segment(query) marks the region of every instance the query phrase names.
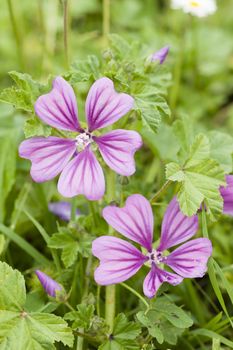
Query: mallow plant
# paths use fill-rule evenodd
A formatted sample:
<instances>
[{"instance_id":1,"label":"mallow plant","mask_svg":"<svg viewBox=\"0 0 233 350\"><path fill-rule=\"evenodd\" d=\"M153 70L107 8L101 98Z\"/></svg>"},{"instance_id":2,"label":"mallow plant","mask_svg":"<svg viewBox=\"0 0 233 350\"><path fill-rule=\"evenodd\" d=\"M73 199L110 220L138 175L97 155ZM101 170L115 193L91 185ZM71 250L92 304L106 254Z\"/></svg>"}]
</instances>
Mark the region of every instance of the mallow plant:
<instances>
[{"instance_id":1,"label":"mallow plant","mask_svg":"<svg viewBox=\"0 0 233 350\"><path fill-rule=\"evenodd\" d=\"M65 72L51 78L43 85L26 74L15 72L9 73L16 85L2 92L0 98L28 116L24 125L25 140L21 134L18 153L16 178L10 189L17 194L13 210L0 225L0 230L6 239L6 245L11 253L4 253L0 266L0 349L18 350L47 349L99 349L103 350L164 349L194 349L197 344L210 349L210 339L216 339L232 349L233 344L223 332L232 325L231 315L223 294L223 288L232 304L233 298L230 284L221 265L216 237L212 232L220 220L228 220L233 215L232 142L223 132L204 130L200 132L189 129L190 121L185 117L172 116L166 98L173 83L170 72L169 45L145 55L145 49L137 43L129 43L116 35L111 35L109 48L102 57L88 56L84 61L77 61ZM172 6L201 17L214 11L214 3L202 8L201 1L173 2ZM19 259L26 260L14 265L14 249ZM210 322L210 315L213 310L218 314ZM224 141L227 147L221 147Z\"/></svg>"}]
</instances>

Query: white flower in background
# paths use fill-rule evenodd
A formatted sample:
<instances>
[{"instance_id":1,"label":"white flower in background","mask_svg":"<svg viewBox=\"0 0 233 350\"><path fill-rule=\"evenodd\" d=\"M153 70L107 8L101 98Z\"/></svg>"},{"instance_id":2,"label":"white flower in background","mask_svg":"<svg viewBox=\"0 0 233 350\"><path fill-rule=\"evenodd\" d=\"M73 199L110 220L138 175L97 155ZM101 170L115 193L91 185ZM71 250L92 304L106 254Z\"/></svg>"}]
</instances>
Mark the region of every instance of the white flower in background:
<instances>
[{"instance_id":1,"label":"white flower in background","mask_svg":"<svg viewBox=\"0 0 233 350\"><path fill-rule=\"evenodd\" d=\"M216 1L214 0L171 0L171 7L174 9L182 9L185 13L189 13L195 16L200 17L205 17L214 13L217 9Z\"/></svg>"}]
</instances>

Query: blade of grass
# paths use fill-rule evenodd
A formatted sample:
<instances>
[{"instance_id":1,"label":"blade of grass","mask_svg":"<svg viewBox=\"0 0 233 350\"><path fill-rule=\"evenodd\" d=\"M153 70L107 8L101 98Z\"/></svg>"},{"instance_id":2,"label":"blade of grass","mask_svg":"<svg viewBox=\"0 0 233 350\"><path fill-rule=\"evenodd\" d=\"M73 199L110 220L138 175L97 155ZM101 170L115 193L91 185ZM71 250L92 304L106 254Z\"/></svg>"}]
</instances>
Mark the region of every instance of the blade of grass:
<instances>
[{"instance_id":1,"label":"blade of grass","mask_svg":"<svg viewBox=\"0 0 233 350\"><path fill-rule=\"evenodd\" d=\"M6 226L0 223L0 231L7 237L16 244L22 249L29 255L33 257L39 264L44 265L49 265L50 263L50 261L36 249L23 238L16 233L12 230Z\"/></svg>"},{"instance_id":2,"label":"blade of grass","mask_svg":"<svg viewBox=\"0 0 233 350\"><path fill-rule=\"evenodd\" d=\"M233 342L230 340L229 340L223 336L215 332L202 328L192 331L191 332L192 335L197 335L212 339L218 339L220 342L221 343L233 349Z\"/></svg>"},{"instance_id":3,"label":"blade of grass","mask_svg":"<svg viewBox=\"0 0 233 350\"><path fill-rule=\"evenodd\" d=\"M222 308L230 322L232 325L232 322L228 313L223 296L218 283L215 271L214 265L214 261L212 257L209 259L208 266L208 272L210 281L215 294ZM207 224L205 208L203 204L202 211L202 226L203 236L207 238L209 238Z\"/></svg>"},{"instance_id":4,"label":"blade of grass","mask_svg":"<svg viewBox=\"0 0 233 350\"><path fill-rule=\"evenodd\" d=\"M39 222L26 210L23 211L25 214L34 225L37 229L43 238L46 243L48 243L50 238L50 236L48 234Z\"/></svg>"},{"instance_id":5,"label":"blade of grass","mask_svg":"<svg viewBox=\"0 0 233 350\"><path fill-rule=\"evenodd\" d=\"M222 281L223 285L225 288L231 301L231 302L233 306L233 291L232 287L227 279L224 274L221 268L215 260L213 258L213 265L218 276L219 276Z\"/></svg>"},{"instance_id":6,"label":"blade of grass","mask_svg":"<svg viewBox=\"0 0 233 350\"><path fill-rule=\"evenodd\" d=\"M50 237L46 231L43 227L28 211L24 210L24 212L29 219L34 225L37 229L45 241L47 245L49 245L48 244ZM60 262L57 253L58 252L54 249L50 248L53 259L55 264L58 271L62 271L61 270Z\"/></svg>"}]
</instances>

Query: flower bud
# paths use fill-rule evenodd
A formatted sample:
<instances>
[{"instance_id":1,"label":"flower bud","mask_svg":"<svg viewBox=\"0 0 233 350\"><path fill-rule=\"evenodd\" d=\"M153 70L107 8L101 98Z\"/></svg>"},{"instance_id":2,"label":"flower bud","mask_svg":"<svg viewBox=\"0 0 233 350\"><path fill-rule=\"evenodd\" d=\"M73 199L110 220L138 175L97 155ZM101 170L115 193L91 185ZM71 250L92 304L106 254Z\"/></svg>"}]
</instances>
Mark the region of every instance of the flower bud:
<instances>
[{"instance_id":1,"label":"flower bud","mask_svg":"<svg viewBox=\"0 0 233 350\"><path fill-rule=\"evenodd\" d=\"M166 46L162 48L154 53L150 56L149 56L148 60L152 62L159 61L160 65L161 63L162 65L165 60L169 52L169 46Z\"/></svg>"},{"instance_id":2,"label":"flower bud","mask_svg":"<svg viewBox=\"0 0 233 350\"><path fill-rule=\"evenodd\" d=\"M62 286L50 277L41 271L40 270L36 270L35 272L42 286L48 295L52 297L56 297L57 292L59 292L59 295L62 290L63 290Z\"/></svg>"},{"instance_id":3,"label":"flower bud","mask_svg":"<svg viewBox=\"0 0 233 350\"><path fill-rule=\"evenodd\" d=\"M69 202L62 201L58 202L53 202L49 203L48 207L50 212L57 216L61 219L65 221L70 221L71 217L71 203ZM80 216L80 212L77 208L76 212L76 216Z\"/></svg>"}]
</instances>

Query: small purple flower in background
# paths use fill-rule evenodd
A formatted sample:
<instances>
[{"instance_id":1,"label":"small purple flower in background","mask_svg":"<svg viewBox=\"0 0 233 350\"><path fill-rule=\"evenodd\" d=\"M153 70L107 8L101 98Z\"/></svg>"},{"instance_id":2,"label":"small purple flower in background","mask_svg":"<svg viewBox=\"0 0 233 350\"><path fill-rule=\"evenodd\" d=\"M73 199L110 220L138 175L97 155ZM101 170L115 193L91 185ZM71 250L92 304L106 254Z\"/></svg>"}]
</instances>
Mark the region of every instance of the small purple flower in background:
<instances>
[{"instance_id":1,"label":"small purple flower in background","mask_svg":"<svg viewBox=\"0 0 233 350\"><path fill-rule=\"evenodd\" d=\"M153 62L158 61L161 63L159 64L163 64L163 63L165 60L169 52L169 46L166 46L162 48L154 53L150 56L149 57L149 61Z\"/></svg>"},{"instance_id":2,"label":"small purple flower in background","mask_svg":"<svg viewBox=\"0 0 233 350\"><path fill-rule=\"evenodd\" d=\"M56 293L63 290L62 286L50 277L41 271L40 270L36 270L35 272L42 286L48 295L52 297L56 297Z\"/></svg>"},{"instance_id":3,"label":"small purple flower in background","mask_svg":"<svg viewBox=\"0 0 233 350\"><path fill-rule=\"evenodd\" d=\"M226 178L227 187L220 187L220 193L222 197L224 202L223 213L228 215L233 216L233 175L227 175Z\"/></svg>"},{"instance_id":4,"label":"small purple flower in background","mask_svg":"<svg viewBox=\"0 0 233 350\"><path fill-rule=\"evenodd\" d=\"M31 175L34 181L39 182L49 181L61 173L58 183L58 190L64 197L72 197L81 194L85 195L89 200L98 200L103 197L105 190L105 181L103 171L97 159L92 150L92 145L96 144L106 164L117 173L124 176L131 176L135 171L134 153L142 146L142 140L139 134L134 131L121 129L110 131L101 136L95 136L93 132L113 124L133 108L134 99L130 95L116 92L112 81L105 77L98 80L91 87L86 100L85 110L88 128L86 130L81 127L78 118L78 112L75 95L71 86L61 77L57 77L53 82L53 88L51 92L38 98L35 104L36 113L42 121L55 128L80 134L71 138L47 137L36 137L23 141L19 148L19 156L28 159L32 162Z\"/></svg>"},{"instance_id":5,"label":"small purple flower in background","mask_svg":"<svg viewBox=\"0 0 233 350\"><path fill-rule=\"evenodd\" d=\"M53 202L49 203L48 207L50 212L57 216L61 219L65 221L70 221L71 219L71 204L70 202L60 201L58 202ZM77 208L76 212L76 216L80 216L80 212Z\"/></svg>"},{"instance_id":6,"label":"small purple flower in background","mask_svg":"<svg viewBox=\"0 0 233 350\"><path fill-rule=\"evenodd\" d=\"M212 245L209 239L205 238L199 238L191 240L183 244L174 250L167 256L164 252L168 249L188 240L195 234L198 229L198 216L187 217L181 212L176 197L171 201L165 213L162 224L161 241L155 250L152 245L154 220L152 209L148 200L141 195L137 194L131 196L127 199L125 207L121 208L114 206L109 206L103 209L103 216L110 226L127 238L139 244L149 252L145 255L130 243L117 237L103 236L98 238L93 241L92 249L93 255L97 257L100 261L100 265L95 272L95 281L101 285L108 285L122 282L128 279L138 271L144 263L149 263L151 268L144 281L143 288L144 293L148 298L152 298L156 293L161 284L164 282L174 285L180 284L184 278L192 278L203 277L207 269L207 262L212 253ZM167 265L176 273L172 273L164 270L161 264Z\"/></svg>"}]
</instances>

